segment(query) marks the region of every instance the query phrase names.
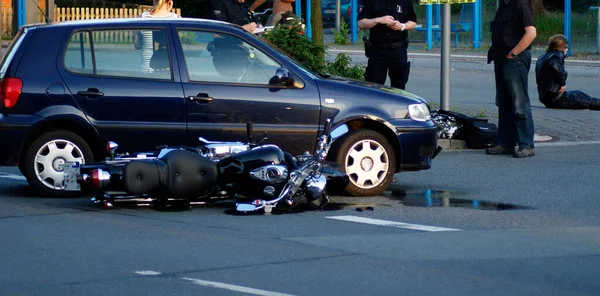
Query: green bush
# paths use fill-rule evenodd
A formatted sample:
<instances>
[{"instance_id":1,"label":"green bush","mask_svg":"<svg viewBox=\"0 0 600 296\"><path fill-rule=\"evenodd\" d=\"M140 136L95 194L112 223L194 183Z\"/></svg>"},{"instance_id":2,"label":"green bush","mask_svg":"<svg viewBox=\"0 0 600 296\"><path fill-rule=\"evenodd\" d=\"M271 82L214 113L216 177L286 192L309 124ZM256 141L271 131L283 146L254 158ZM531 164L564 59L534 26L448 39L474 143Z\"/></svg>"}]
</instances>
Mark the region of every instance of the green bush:
<instances>
[{"instance_id":1,"label":"green bush","mask_svg":"<svg viewBox=\"0 0 600 296\"><path fill-rule=\"evenodd\" d=\"M348 36L349 32L349 28L347 23L345 22L343 18L341 18L340 23L340 31L338 31L334 28L331 29L334 35L335 39L335 44L341 45L345 45L349 44Z\"/></svg>"},{"instance_id":2,"label":"green bush","mask_svg":"<svg viewBox=\"0 0 600 296\"><path fill-rule=\"evenodd\" d=\"M356 79L364 79L364 67L357 65L352 65L352 61L350 57L344 54L338 54L333 62L327 62L325 58L326 46L317 44L313 42L304 35L300 33L302 29L300 26L279 26L263 35L264 39L272 46L283 52L303 66L307 69L319 73L325 73L333 75Z\"/></svg>"},{"instance_id":3,"label":"green bush","mask_svg":"<svg viewBox=\"0 0 600 296\"><path fill-rule=\"evenodd\" d=\"M341 53L336 56L336 57L333 63L328 63L327 68L327 72L332 75L335 75L360 80L364 80L364 76L365 68L359 65L352 65L352 61L350 57L345 54Z\"/></svg>"},{"instance_id":4,"label":"green bush","mask_svg":"<svg viewBox=\"0 0 600 296\"><path fill-rule=\"evenodd\" d=\"M316 72L324 72L327 65L324 58L326 50L325 46L313 43L311 40L301 33L302 29L301 26L280 26L282 25L274 27L276 28L264 34L264 38L270 45L279 49L297 61L309 70Z\"/></svg>"}]
</instances>

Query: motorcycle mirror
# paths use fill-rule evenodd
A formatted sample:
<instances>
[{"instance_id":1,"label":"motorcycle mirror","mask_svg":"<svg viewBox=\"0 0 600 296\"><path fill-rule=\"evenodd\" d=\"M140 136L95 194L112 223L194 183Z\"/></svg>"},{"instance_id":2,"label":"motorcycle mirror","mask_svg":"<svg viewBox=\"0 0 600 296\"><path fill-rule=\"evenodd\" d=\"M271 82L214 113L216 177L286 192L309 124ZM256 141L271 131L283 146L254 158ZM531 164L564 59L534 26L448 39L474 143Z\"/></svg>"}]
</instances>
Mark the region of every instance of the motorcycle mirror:
<instances>
[{"instance_id":1,"label":"motorcycle mirror","mask_svg":"<svg viewBox=\"0 0 600 296\"><path fill-rule=\"evenodd\" d=\"M331 138L332 140L336 139L349 132L349 129L347 125L345 124L335 128L332 132L331 130Z\"/></svg>"},{"instance_id":2,"label":"motorcycle mirror","mask_svg":"<svg viewBox=\"0 0 600 296\"><path fill-rule=\"evenodd\" d=\"M115 152L118 147L118 144L112 141L108 141L106 146L107 150L107 152L109 152L111 160L114 159L115 156Z\"/></svg>"},{"instance_id":3,"label":"motorcycle mirror","mask_svg":"<svg viewBox=\"0 0 600 296\"><path fill-rule=\"evenodd\" d=\"M251 212L256 211L256 206L251 204L246 204L242 203L236 205L236 211L241 212Z\"/></svg>"}]
</instances>

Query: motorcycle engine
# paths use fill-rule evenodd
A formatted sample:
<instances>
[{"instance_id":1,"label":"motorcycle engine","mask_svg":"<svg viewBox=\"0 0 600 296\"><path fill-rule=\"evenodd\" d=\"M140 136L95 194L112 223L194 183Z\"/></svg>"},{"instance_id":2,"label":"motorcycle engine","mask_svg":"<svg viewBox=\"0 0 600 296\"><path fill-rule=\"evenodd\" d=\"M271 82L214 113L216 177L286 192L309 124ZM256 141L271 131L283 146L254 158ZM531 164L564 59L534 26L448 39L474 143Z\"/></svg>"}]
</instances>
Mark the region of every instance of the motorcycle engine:
<instances>
[{"instance_id":1,"label":"motorcycle engine","mask_svg":"<svg viewBox=\"0 0 600 296\"><path fill-rule=\"evenodd\" d=\"M289 177L289 170L285 160L284 153L279 147L272 145L265 145L246 151L241 152L222 158L217 165L220 176L220 182L224 188L236 194L251 198L273 197L279 194Z\"/></svg>"}]
</instances>

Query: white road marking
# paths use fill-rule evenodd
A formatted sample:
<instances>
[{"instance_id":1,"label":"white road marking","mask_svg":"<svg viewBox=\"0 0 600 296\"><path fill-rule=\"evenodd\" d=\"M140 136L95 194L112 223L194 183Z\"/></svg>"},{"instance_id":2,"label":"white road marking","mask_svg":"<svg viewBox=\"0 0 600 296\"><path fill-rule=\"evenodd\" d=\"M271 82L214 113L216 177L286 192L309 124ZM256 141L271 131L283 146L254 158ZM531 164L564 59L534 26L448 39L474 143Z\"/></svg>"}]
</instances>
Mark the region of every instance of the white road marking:
<instances>
[{"instance_id":1,"label":"white road marking","mask_svg":"<svg viewBox=\"0 0 600 296\"><path fill-rule=\"evenodd\" d=\"M23 176L7 173L0 172L0 178L10 179L19 180L25 180L27 179Z\"/></svg>"},{"instance_id":2,"label":"white road marking","mask_svg":"<svg viewBox=\"0 0 600 296\"><path fill-rule=\"evenodd\" d=\"M135 271L134 273L141 275L161 275L162 273L150 270L145 270L143 271Z\"/></svg>"},{"instance_id":3,"label":"white road marking","mask_svg":"<svg viewBox=\"0 0 600 296\"><path fill-rule=\"evenodd\" d=\"M459 229L448 228L414 224L406 223L375 219L367 218L356 216L331 216L326 218L345 221L361 223L370 224L372 225L387 226L408 229L415 230L432 232L449 231L462 231Z\"/></svg>"},{"instance_id":4,"label":"white road marking","mask_svg":"<svg viewBox=\"0 0 600 296\"><path fill-rule=\"evenodd\" d=\"M225 289L233 291L241 292L255 295L268 296L292 296L292 295L257 289L246 287L217 282L207 281L198 279L190 278L183 278L181 279L186 280L196 284L209 287Z\"/></svg>"}]
</instances>

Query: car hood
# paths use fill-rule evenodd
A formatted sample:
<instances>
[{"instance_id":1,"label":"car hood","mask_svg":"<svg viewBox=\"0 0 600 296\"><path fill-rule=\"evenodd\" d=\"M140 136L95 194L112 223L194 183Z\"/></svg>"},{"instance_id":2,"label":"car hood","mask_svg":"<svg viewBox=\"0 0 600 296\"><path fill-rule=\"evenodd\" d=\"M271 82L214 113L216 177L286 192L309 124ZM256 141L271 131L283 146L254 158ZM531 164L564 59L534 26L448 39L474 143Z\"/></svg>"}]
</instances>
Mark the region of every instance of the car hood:
<instances>
[{"instance_id":1,"label":"car hood","mask_svg":"<svg viewBox=\"0 0 600 296\"><path fill-rule=\"evenodd\" d=\"M428 103L425 99L413 93L403 90L375 83L338 77L332 77L330 78L321 78L316 81L320 94L322 107L336 109L335 113L362 114L366 116L374 116L384 120L407 118L408 115L407 106L411 104Z\"/></svg>"}]
</instances>

